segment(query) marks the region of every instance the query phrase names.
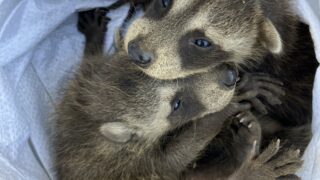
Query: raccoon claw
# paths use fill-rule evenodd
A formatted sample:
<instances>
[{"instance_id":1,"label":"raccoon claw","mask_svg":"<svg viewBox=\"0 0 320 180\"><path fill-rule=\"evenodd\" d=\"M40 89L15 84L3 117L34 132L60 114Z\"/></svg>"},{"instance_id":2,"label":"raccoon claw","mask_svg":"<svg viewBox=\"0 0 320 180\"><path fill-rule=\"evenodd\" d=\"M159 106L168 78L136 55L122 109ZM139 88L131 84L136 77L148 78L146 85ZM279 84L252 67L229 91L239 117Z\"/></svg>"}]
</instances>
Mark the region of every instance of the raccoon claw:
<instances>
[{"instance_id":1,"label":"raccoon claw","mask_svg":"<svg viewBox=\"0 0 320 180\"><path fill-rule=\"evenodd\" d=\"M265 100L271 105L277 105L282 104L280 97L285 95L285 91L283 89L283 83L280 81L274 78L269 77L269 75L262 73L245 73L242 77L240 81L238 82L237 87L238 94L235 100L239 102L243 101L247 101L251 103L255 110L262 114L267 114L267 109L263 102L261 101L260 97L261 97Z\"/></svg>"},{"instance_id":2,"label":"raccoon claw","mask_svg":"<svg viewBox=\"0 0 320 180\"><path fill-rule=\"evenodd\" d=\"M278 141L272 141L268 146L259 156L256 160L258 162L262 164L266 163L267 162L274 156L277 154L280 148L280 139L276 140Z\"/></svg>"}]
</instances>

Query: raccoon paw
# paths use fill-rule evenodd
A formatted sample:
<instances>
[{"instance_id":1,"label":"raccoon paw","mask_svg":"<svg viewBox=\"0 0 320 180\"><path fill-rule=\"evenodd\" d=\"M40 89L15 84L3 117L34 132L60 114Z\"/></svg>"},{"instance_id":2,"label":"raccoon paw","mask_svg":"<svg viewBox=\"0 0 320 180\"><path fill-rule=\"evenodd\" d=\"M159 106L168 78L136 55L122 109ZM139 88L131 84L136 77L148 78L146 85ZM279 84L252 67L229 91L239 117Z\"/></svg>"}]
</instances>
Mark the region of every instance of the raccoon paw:
<instances>
[{"instance_id":1,"label":"raccoon paw","mask_svg":"<svg viewBox=\"0 0 320 180\"><path fill-rule=\"evenodd\" d=\"M238 140L242 143L247 143L251 144L255 141L260 141L261 137L261 129L260 124L256 118L250 111L246 111L239 114L234 118L233 127L235 134L238 138L237 140Z\"/></svg>"},{"instance_id":2,"label":"raccoon paw","mask_svg":"<svg viewBox=\"0 0 320 180\"><path fill-rule=\"evenodd\" d=\"M98 41L97 43L101 43L100 41L104 40L105 33L107 30L107 25L110 20L106 15L108 13L108 9L104 8L97 8L99 9L88 10L90 11L79 12L79 16L78 23L77 27L80 32L84 34L87 40L91 42Z\"/></svg>"},{"instance_id":3,"label":"raccoon paw","mask_svg":"<svg viewBox=\"0 0 320 180\"><path fill-rule=\"evenodd\" d=\"M262 132L261 129L260 124L254 115L249 111L245 111L235 116L232 122L231 127L233 134L233 144L235 151L236 149L235 155L236 155L239 162L241 162L249 155L253 145L254 145L257 152L255 153L258 153L261 137Z\"/></svg>"},{"instance_id":4,"label":"raccoon paw","mask_svg":"<svg viewBox=\"0 0 320 180\"><path fill-rule=\"evenodd\" d=\"M238 171L233 175L231 179L255 180L256 179L267 180L284 179L289 177L298 178L298 177L294 175L297 171L302 165L302 161L300 157L300 151L296 150L290 149L279 154L280 144L280 140L276 140L278 141L271 142L267 148L259 155L256 157L256 149L255 145L252 149L251 154Z\"/></svg>"},{"instance_id":5,"label":"raccoon paw","mask_svg":"<svg viewBox=\"0 0 320 180\"><path fill-rule=\"evenodd\" d=\"M283 89L283 83L277 79L275 78L270 77L270 75L262 73L244 73L237 85L237 94L236 99L238 102L243 101L247 101L251 103L254 109L260 113L265 114L267 114L267 109L265 105L261 100L260 97L265 100L265 101L271 105L277 105L282 104L280 97L285 95L285 91Z\"/></svg>"}]
</instances>

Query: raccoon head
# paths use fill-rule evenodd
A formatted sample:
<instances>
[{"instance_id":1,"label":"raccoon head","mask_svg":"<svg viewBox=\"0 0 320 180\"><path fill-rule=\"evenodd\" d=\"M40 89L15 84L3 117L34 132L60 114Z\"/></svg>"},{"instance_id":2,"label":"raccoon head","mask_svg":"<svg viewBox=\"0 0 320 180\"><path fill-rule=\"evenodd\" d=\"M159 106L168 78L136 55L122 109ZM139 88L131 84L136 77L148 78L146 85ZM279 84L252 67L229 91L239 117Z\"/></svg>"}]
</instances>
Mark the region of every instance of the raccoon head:
<instances>
[{"instance_id":1,"label":"raccoon head","mask_svg":"<svg viewBox=\"0 0 320 180\"><path fill-rule=\"evenodd\" d=\"M132 58L134 62L147 74L153 77L161 79L174 79L183 77L200 72L204 72L222 62L235 62L236 64L243 63L248 59L256 59L264 53L269 52L276 54L281 54L283 47L279 33L272 22L265 15L261 8L260 2L255 0L215 0L211 1L199 0L154 0L151 4L143 17L133 22L124 38L126 51Z\"/></svg>"},{"instance_id":2,"label":"raccoon head","mask_svg":"<svg viewBox=\"0 0 320 180\"><path fill-rule=\"evenodd\" d=\"M220 111L229 104L233 96L238 73L237 72L235 66L225 65L220 65L205 73L195 74L184 79L168 80L162 80L156 79L137 73L133 73L128 70L120 72L118 77L113 77L109 80L114 82L108 84L109 88L102 90L94 87L95 102L88 104L95 104L94 112L90 113L97 119L103 119L103 123L100 128L100 132L110 141L118 143L125 143L134 139L150 141L155 141L169 131L173 130L202 117L208 114Z\"/></svg>"}]
</instances>

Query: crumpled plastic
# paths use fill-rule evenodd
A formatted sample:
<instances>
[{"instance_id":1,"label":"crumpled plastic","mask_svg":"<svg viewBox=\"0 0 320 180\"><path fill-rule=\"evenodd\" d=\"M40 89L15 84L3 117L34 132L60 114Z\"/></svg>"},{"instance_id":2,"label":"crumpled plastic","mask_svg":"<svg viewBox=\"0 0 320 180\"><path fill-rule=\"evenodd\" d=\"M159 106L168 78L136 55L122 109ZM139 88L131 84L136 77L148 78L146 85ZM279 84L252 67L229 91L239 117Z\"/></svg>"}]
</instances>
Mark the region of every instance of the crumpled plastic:
<instances>
[{"instance_id":1,"label":"crumpled plastic","mask_svg":"<svg viewBox=\"0 0 320 180\"><path fill-rule=\"evenodd\" d=\"M52 125L52 119L49 115L53 112L55 104L59 101L59 90L65 86L66 82L72 75L75 68L83 57L84 38L76 29L77 16L76 11L97 7L110 5L116 0L92 0L88 1L78 0L0 0L0 179L11 180L39 180L54 179L54 173L51 141ZM304 179L320 179L320 94L320 70L318 70L314 89L314 105L313 130L314 136L304 156L304 166L298 174ZM296 0L294 5L298 13L311 26L311 30L315 43L317 56L320 61L320 6L318 0ZM114 30L121 25L128 12L128 6L124 6L108 15L113 20L109 23L106 41L105 52L109 52L112 48Z\"/></svg>"}]
</instances>

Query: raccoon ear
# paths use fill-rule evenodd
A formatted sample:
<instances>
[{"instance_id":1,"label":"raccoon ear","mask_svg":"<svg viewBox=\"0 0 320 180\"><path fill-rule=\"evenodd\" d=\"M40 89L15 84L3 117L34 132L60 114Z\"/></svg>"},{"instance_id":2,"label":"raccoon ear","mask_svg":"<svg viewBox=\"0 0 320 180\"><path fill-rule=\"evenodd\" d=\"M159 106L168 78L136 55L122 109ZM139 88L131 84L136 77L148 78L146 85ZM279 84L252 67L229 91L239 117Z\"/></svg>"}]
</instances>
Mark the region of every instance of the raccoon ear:
<instances>
[{"instance_id":1,"label":"raccoon ear","mask_svg":"<svg viewBox=\"0 0 320 180\"><path fill-rule=\"evenodd\" d=\"M107 139L116 143L126 143L131 140L134 134L135 134L133 130L126 126L124 123L120 122L110 122L102 125L99 130Z\"/></svg>"},{"instance_id":2,"label":"raccoon ear","mask_svg":"<svg viewBox=\"0 0 320 180\"><path fill-rule=\"evenodd\" d=\"M273 24L269 19L265 19L265 20L262 25L261 30L261 41L263 46L268 49L271 53L275 54L279 54L282 52L283 48L281 37L275 26Z\"/></svg>"}]
</instances>

